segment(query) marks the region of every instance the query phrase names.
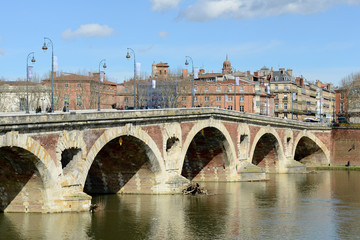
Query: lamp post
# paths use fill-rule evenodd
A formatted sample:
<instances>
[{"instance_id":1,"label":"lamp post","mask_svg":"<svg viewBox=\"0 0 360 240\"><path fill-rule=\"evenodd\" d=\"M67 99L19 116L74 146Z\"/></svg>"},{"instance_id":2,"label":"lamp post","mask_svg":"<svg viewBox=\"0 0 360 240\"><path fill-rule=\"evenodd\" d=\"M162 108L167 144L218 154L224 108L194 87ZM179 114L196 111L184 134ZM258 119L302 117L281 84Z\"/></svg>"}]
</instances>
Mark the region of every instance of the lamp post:
<instances>
[{"instance_id":1,"label":"lamp post","mask_svg":"<svg viewBox=\"0 0 360 240\"><path fill-rule=\"evenodd\" d=\"M99 64L99 78L98 93L98 111L100 111L100 90L101 78L101 74L100 70L101 66L101 63L104 62L103 67L102 65L103 69L107 69L105 68L107 67L105 61L107 60L103 59L102 59Z\"/></svg>"},{"instance_id":2,"label":"lamp post","mask_svg":"<svg viewBox=\"0 0 360 240\"><path fill-rule=\"evenodd\" d=\"M136 109L136 101L137 103L136 98L136 60L135 51L131 48L127 48L127 53L126 58L129 59L131 57L129 53L129 49L133 55L134 59L134 109Z\"/></svg>"},{"instance_id":3,"label":"lamp post","mask_svg":"<svg viewBox=\"0 0 360 240\"><path fill-rule=\"evenodd\" d=\"M51 112L54 112L54 89L53 84L54 66L54 58L53 43L50 38L44 37L44 44L42 48L42 49L45 53L48 48L46 45L46 40L49 44L50 43L52 51L51 60L51 78Z\"/></svg>"},{"instance_id":4,"label":"lamp post","mask_svg":"<svg viewBox=\"0 0 360 240\"><path fill-rule=\"evenodd\" d=\"M192 109L194 106L194 97L195 93L194 88L194 72L193 61L191 57L189 56L185 56L186 60L185 65L189 65L189 63L187 59L190 59L191 60L192 68L192 73L193 75L192 82L191 97L192 95L191 103Z\"/></svg>"},{"instance_id":5,"label":"lamp post","mask_svg":"<svg viewBox=\"0 0 360 240\"><path fill-rule=\"evenodd\" d=\"M27 59L26 71L27 75L27 83L26 88L27 96L26 101L27 99L26 106L26 113L29 114L29 101L28 90L29 74L28 62L31 55L32 55L32 57L31 62L34 63L35 63L34 52L32 52L28 54Z\"/></svg>"}]
</instances>

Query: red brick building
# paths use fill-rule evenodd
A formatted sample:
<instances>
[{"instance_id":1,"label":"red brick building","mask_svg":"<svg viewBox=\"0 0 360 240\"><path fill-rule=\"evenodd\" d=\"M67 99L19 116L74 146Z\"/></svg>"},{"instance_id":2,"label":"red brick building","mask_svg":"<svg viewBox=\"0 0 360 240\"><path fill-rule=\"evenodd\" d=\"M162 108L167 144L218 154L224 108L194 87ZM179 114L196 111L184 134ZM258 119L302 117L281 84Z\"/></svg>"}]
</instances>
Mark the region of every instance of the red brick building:
<instances>
[{"instance_id":1,"label":"red brick building","mask_svg":"<svg viewBox=\"0 0 360 240\"><path fill-rule=\"evenodd\" d=\"M349 121L348 116L348 105L347 90L345 89L339 89L335 90L335 99L336 97L335 104L336 118L336 122L342 121L344 120Z\"/></svg>"},{"instance_id":2,"label":"red brick building","mask_svg":"<svg viewBox=\"0 0 360 240\"><path fill-rule=\"evenodd\" d=\"M99 73L94 73L92 74L89 72L88 76L84 75L72 74L63 74L57 77L55 72L54 75L54 110L61 110L65 105L70 109L97 109L98 107L99 78ZM102 109L108 109L112 108L112 105L116 103L115 99L116 89L117 84L106 80L100 83L100 103ZM43 79L43 83L51 87L51 79Z\"/></svg>"}]
</instances>

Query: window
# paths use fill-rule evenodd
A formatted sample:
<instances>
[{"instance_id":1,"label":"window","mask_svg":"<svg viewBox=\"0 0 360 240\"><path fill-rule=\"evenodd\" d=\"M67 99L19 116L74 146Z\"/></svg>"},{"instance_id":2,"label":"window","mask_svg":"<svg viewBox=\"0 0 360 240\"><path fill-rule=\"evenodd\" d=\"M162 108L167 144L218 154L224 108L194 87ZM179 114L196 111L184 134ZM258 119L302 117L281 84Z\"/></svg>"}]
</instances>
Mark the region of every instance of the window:
<instances>
[{"instance_id":1,"label":"window","mask_svg":"<svg viewBox=\"0 0 360 240\"><path fill-rule=\"evenodd\" d=\"M275 111L278 111L278 107L279 108L278 104L275 104Z\"/></svg>"},{"instance_id":2,"label":"window","mask_svg":"<svg viewBox=\"0 0 360 240\"><path fill-rule=\"evenodd\" d=\"M68 83L65 83L64 87L67 88L69 87Z\"/></svg>"},{"instance_id":3,"label":"window","mask_svg":"<svg viewBox=\"0 0 360 240\"><path fill-rule=\"evenodd\" d=\"M182 102L186 102L186 97L182 97Z\"/></svg>"},{"instance_id":4,"label":"window","mask_svg":"<svg viewBox=\"0 0 360 240\"><path fill-rule=\"evenodd\" d=\"M204 99L205 102L209 102L209 97L207 96L205 96Z\"/></svg>"},{"instance_id":5,"label":"window","mask_svg":"<svg viewBox=\"0 0 360 240\"><path fill-rule=\"evenodd\" d=\"M232 97L228 97L228 102L232 102L233 101L233 97L231 96Z\"/></svg>"},{"instance_id":6,"label":"window","mask_svg":"<svg viewBox=\"0 0 360 240\"><path fill-rule=\"evenodd\" d=\"M26 98L20 98L20 111L23 111L26 107Z\"/></svg>"},{"instance_id":7,"label":"window","mask_svg":"<svg viewBox=\"0 0 360 240\"><path fill-rule=\"evenodd\" d=\"M219 86L217 86L217 91L221 91L221 87Z\"/></svg>"},{"instance_id":8,"label":"window","mask_svg":"<svg viewBox=\"0 0 360 240\"><path fill-rule=\"evenodd\" d=\"M124 100L125 103L128 103L128 97L125 97Z\"/></svg>"},{"instance_id":9,"label":"window","mask_svg":"<svg viewBox=\"0 0 360 240\"><path fill-rule=\"evenodd\" d=\"M196 93L197 90L197 86L194 86L194 90Z\"/></svg>"},{"instance_id":10,"label":"window","mask_svg":"<svg viewBox=\"0 0 360 240\"><path fill-rule=\"evenodd\" d=\"M284 85L284 90L287 91L288 90L288 86L286 85Z\"/></svg>"},{"instance_id":11,"label":"window","mask_svg":"<svg viewBox=\"0 0 360 240\"><path fill-rule=\"evenodd\" d=\"M205 91L208 91L209 90L208 86L205 86Z\"/></svg>"},{"instance_id":12,"label":"window","mask_svg":"<svg viewBox=\"0 0 360 240\"><path fill-rule=\"evenodd\" d=\"M194 102L197 102L198 98L196 95L194 98Z\"/></svg>"},{"instance_id":13,"label":"window","mask_svg":"<svg viewBox=\"0 0 360 240\"><path fill-rule=\"evenodd\" d=\"M344 103L340 103L340 113L344 113Z\"/></svg>"},{"instance_id":14,"label":"window","mask_svg":"<svg viewBox=\"0 0 360 240\"><path fill-rule=\"evenodd\" d=\"M244 102L244 96L240 96L240 102Z\"/></svg>"},{"instance_id":15,"label":"window","mask_svg":"<svg viewBox=\"0 0 360 240\"><path fill-rule=\"evenodd\" d=\"M276 83L275 87L275 91L278 91L278 85Z\"/></svg>"},{"instance_id":16,"label":"window","mask_svg":"<svg viewBox=\"0 0 360 240\"><path fill-rule=\"evenodd\" d=\"M77 106L82 106L82 99L81 95L77 95L77 97L76 102Z\"/></svg>"},{"instance_id":17,"label":"window","mask_svg":"<svg viewBox=\"0 0 360 240\"><path fill-rule=\"evenodd\" d=\"M240 91L244 91L244 87L242 86L240 86Z\"/></svg>"},{"instance_id":18,"label":"window","mask_svg":"<svg viewBox=\"0 0 360 240\"><path fill-rule=\"evenodd\" d=\"M232 86L228 87L228 92L232 92L232 87L230 87Z\"/></svg>"},{"instance_id":19,"label":"window","mask_svg":"<svg viewBox=\"0 0 360 240\"><path fill-rule=\"evenodd\" d=\"M125 92L128 92L128 87L125 87Z\"/></svg>"},{"instance_id":20,"label":"window","mask_svg":"<svg viewBox=\"0 0 360 240\"><path fill-rule=\"evenodd\" d=\"M185 93L186 88L184 87L182 87L182 89Z\"/></svg>"},{"instance_id":21,"label":"window","mask_svg":"<svg viewBox=\"0 0 360 240\"><path fill-rule=\"evenodd\" d=\"M342 101L344 98L344 93L341 93L340 98Z\"/></svg>"},{"instance_id":22,"label":"window","mask_svg":"<svg viewBox=\"0 0 360 240\"><path fill-rule=\"evenodd\" d=\"M64 95L64 105L67 106L69 105L70 98L69 95L65 94L67 95Z\"/></svg>"},{"instance_id":23,"label":"window","mask_svg":"<svg viewBox=\"0 0 360 240\"><path fill-rule=\"evenodd\" d=\"M216 97L216 102L221 102L221 96L217 96L219 97Z\"/></svg>"},{"instance_id":24,"label":"window","mask_svg":"<svg viewBox=\"0 0 360 240\"><path fill-rule=\"evenodd\" d=\"M77 88L81 88L82 87L80 83L78 83L77 86Z\"/></svg>"},{"instance_id":25,"label":"window","mask_svg":"<svg viewBox=\"0 0 360 240\"><path fill-rule=\"evenodd\" d=\"M244 106L240 106L240 112L244 112Z\"/></svg>"},{"instance_id":26,"label":"window","mask_svg":"<svg viewBox=\"0 0 360 240\"><path fill-rule=\"evenodd\" d=\"M227 109L230 110L232 110L232 108L233 110L232 105L229 105Z\"/></svg>"},{"instance_id":27,"label":"window","mask_svg":"<svg viewBox=\"0 0 360 240\"><path fill-rule=\"evenodd\" d=\"M285 112L287 109L287 104L285 102L284 107Z\"/></svg>"}]
</instances>

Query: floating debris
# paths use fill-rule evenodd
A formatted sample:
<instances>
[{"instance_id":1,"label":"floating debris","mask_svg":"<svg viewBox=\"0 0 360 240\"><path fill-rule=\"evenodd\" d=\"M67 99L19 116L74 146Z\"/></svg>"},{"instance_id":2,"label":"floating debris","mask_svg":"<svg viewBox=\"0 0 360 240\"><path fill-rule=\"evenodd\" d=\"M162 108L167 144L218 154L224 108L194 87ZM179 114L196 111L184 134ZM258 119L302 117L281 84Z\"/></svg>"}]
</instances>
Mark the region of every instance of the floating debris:
<instances>
[{"instance_id":1,"label":"floating debris","mask_svg":"<svg viewBox=\"0 0 360 240\"><path fill-rule=\"evenodd\" d=\"M203 195L208 195L208 191L203 188L202 189L198 183L190 183L183 188L182 193L185 195L198 195L196 194Z\"/></svg>"}]
</instances>

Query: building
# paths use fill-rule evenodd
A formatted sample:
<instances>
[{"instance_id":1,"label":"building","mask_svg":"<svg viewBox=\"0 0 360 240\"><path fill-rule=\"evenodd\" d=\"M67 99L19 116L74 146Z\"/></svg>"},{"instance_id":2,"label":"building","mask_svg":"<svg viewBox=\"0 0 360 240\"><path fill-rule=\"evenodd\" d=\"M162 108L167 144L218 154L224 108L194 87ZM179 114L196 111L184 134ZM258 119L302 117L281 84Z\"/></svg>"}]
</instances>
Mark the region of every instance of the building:
<instances>
[{"instance_id":1,"label":"building","mask_svg":"<svg viewBox=\"0 0 360 240\"><path fill-rule=\"evenodd\" d=\"M15 81L13 82L0 82L0 112L19 112L26 111L27 97L27 81ZM44 111L49 104L51 96L51 88L43 84L39 83L29 82L28 85L29 109L30 112L35 112L36 108L41 107Z\"/></svg>"},{"instance_id":2,"label":"building","mask_svg":"<svg viewBox=\"0 0 360 240\"><path fill-rule=\"evenodd\" d=\"M336 107L335 105L336 118L336 122L340 123L345 122L349 122L348 109L348 104L347 91L345 88L335 89L336 100L335 101Z\"/></svg>"},{"instance_id":3,"label":"building","mask_svg":"<svg viewBox=\"0 0 360 240\"><path fill-rule=\"evenodd\" d=\"M331 84L324 84L317 80L316 84L307 82L303 77L294 77L292 73L292 69L279 68L279 70L275 72L272 68L268 73L267 68L263 68L256 74L254 74L259 81L264 81L265 83L270 79L270 90L275 96L275 117L292 119L302 121L308 118L317 119L321 119L325 121L332 121L333 119L335 103L335 93Z\"/></svg>"},{"instance_id":4,"label":"building","mask_svg":"<svg viewBox=\"0 0 360 240\"><path fill-rule=\"evenodd\" d=\"M192 107L192 101L195 107L215 107L243 112L254 113L272 116L274 115L274 96L267 91L267 86L262 82L257 82L253 81L250 72L233 72L231 64L226 56L221 73L206 73L204 69L199 70L198 78L194 79L194 76L185 69L182 70L182 75L178 76L164 77L168 72L169 65L166 63L152 64L153 70L152 78L145 80L141 80L137 81L136 102L138 108L155 108L176 107L187 108ZM134 106L134 81L130 80L117 85L116 104L124 109Z\"/></svg>"},{"instance_id":5,"label":"building","mask_svg":"<svg viewBox=\"0 0 360 240\"><path fill-rule=\"evenodd\" d=\"M62 110L65 106L69 109L98 109L99 85L99 73L95 73L91 74L90 71L86 77L86 75L72 74L63 73L58 77L54 72L54 110ZM100 83L100 104L102 109L109 109L114 107L116 103L115 97L117 86L118 84L105 80ZM51 88L51 79L45 79L41 81L47 86Z\"/></svg>"},{"instance_id":6,"label":"building","mask_svg":"<svg viewBox=\"0 0 360 240\"><path fill-rule=\"evenodd\" d=\"M358 74L347 88L347 92L346 92L348 103L348 107L347 111L348 111L349 122L359 124L360 122L360 75Z\"/></svg>"}]
</instances>

